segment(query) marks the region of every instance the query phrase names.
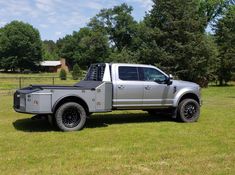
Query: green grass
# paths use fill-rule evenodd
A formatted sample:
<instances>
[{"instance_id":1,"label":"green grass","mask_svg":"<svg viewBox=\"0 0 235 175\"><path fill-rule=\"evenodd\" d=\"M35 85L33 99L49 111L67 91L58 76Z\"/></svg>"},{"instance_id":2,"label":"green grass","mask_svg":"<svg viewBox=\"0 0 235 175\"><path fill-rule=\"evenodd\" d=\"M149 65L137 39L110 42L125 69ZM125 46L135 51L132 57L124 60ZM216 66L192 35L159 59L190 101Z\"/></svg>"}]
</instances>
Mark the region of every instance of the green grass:
<instances>
[{"instance_id":1,"label":"green grass","mask_svg":"<svg viewBox=\"0 0 235 175\"><path fill-rule=\"evenodd\" d=\"M111 174L190 174L235 174L235 86L229 86L227 87L211 87L202 91L203 97L203 104L200 118L198 122L190 124L180 123L175 122L167 117L157 116L153 117L141 111L117 111L112 113L92 115L88 121L86 127L82 131L67 133L53 131L49 124L44 120L30 120L31 115L15 113L12 108L12 96L0 96L0 174Z\"/></svg>"}]
</instances>

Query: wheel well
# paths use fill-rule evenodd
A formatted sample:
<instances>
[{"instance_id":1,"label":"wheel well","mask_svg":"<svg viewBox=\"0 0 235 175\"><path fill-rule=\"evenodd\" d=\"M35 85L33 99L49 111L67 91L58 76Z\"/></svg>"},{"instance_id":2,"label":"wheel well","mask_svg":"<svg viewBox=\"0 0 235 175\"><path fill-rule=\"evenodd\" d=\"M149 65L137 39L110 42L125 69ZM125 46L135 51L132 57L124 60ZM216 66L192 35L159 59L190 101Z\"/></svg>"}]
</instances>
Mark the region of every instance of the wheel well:
<instances>
[{"instance_id":1,"label":"wheel well","mask_svg":"<svg viewBox=\"0 0 235 175\"><path fill-rule=\"evenodd\" d=\"M192 93L188 93L184 95L180 98L180 99L179 103L185 99L193 99L196 100L200 105L200 101L198 97L198 96Z\"/></svg>"},{"instance_id":2,"label":"wheel well","mask_svg":"<svg viewBox=\"0 0 235 175\"><path fill-rule=\"evenodd\" d=\"M68 96L70 97L66 97L60 100L55 106L53 110L54 113L61 105L62 105L68 102L75 102L81 105L85 110L88 115L89 111L89 110L88 106L84 100L78 97L74 96Z\"/></svg>"}]
</instances>

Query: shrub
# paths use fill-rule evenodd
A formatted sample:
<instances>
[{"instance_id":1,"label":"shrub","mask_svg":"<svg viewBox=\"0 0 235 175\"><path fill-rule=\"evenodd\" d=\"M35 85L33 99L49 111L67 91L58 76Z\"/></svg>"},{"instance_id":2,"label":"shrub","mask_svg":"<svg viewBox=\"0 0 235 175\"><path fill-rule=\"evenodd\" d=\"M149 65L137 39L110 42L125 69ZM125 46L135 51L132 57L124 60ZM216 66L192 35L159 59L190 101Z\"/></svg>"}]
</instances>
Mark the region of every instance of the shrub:
<instances>
[{"instance_id":1,"label":"shrub","mask_svg":"<svg viewBox=\"0 0 235 175\"><path fill-rule=\"evenodd\" d=\"M73 80L78 80L80 75L81 75L81 71L79 66L80 65L76 64L73 66L73 70L72 74Z\"/></svg>"},{"instance_id":2,"label":"shrub","mask_svg":"<svg viewBox=\"0 0 235 175\"><path fill-rule=\"evenodd\" d=\"M61 69L60 74L61 75L59 75L61 80L66 80L67 78L67 74L65 70L63 69Z\"/></svg>"}]
</instances>

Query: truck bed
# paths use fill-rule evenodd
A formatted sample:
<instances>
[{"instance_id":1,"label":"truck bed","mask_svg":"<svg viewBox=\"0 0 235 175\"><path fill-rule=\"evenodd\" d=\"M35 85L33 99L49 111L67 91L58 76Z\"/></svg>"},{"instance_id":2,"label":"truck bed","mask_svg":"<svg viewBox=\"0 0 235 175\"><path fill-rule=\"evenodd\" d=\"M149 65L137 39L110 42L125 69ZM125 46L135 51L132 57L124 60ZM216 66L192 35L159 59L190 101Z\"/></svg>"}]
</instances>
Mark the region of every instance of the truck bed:
<instances>
[{"instance_id":1,"label":"truck bed","mask_svg":"<svg viewBox=\"0 0 235 175\"><path fill-rule=\"evenodd\" d=\"M15 92L14 97L14 108L17 112L30 113L34 113L38 114L47 113L49 114L53 112L54 105L63 98L66 98L71 96L80 98L86 103L89 109L89 112L95 112L110 111L112 107L112 85L113 84L99 81L82 81L72 86L61 86L55 85L57 86L47 85L31 85L25 88L20 89Z\"/></svg>"}]
</instances>

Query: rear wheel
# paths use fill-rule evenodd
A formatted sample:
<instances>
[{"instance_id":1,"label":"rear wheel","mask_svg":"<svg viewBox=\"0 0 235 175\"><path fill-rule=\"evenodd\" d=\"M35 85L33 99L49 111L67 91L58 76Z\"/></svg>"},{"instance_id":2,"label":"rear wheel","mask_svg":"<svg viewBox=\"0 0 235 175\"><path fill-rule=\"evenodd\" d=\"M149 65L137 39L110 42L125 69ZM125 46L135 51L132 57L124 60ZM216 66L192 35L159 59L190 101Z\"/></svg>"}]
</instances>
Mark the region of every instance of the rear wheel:
<instances>
[{"instance_id":1,"label":"rear wheel","mask_svg":"<svg viewBox=\"0 0 235 175\"><path fill-rule=\"evenodd\" d=\"M86 113L84 109L80 104L73 102L68 102L70 103L66 103L59 107L55 114L56 123L60 130L65 131L73 131L80 130L84 127L86 120Z\"/></svg>"},{"instance_id":2,"label":"rear wheel","mask_svg":"<svg viewBox=\"0 0 235 175\"><path fill-rule=\"evenodd\" d=\"M178 109L178 117L180 121L189 123L190 122L196 122L198 120L200 113L200 107L198 103L198 102L193 99L184 99L184 100L180 102Z\"/></svg>"}]
</instances>

